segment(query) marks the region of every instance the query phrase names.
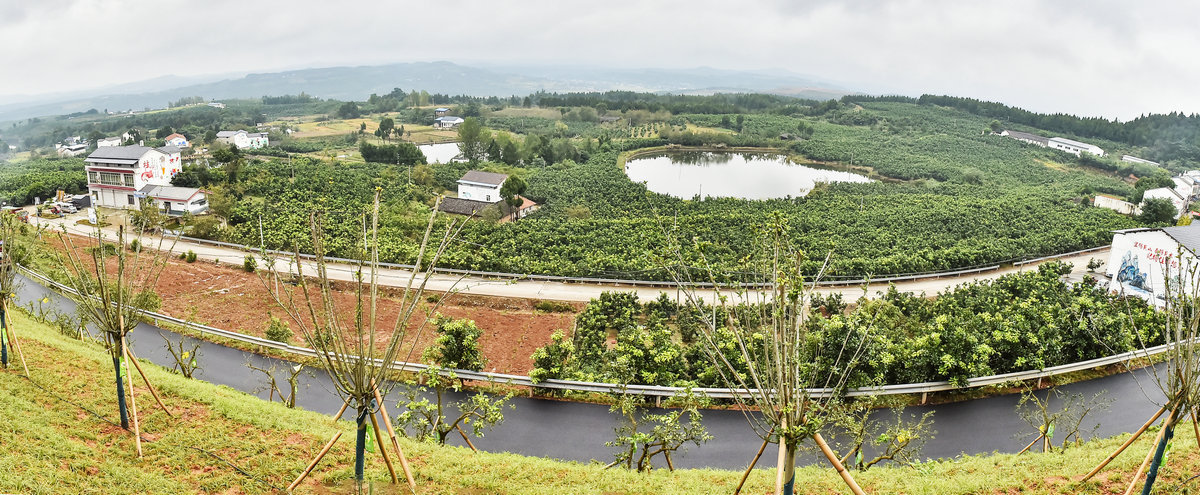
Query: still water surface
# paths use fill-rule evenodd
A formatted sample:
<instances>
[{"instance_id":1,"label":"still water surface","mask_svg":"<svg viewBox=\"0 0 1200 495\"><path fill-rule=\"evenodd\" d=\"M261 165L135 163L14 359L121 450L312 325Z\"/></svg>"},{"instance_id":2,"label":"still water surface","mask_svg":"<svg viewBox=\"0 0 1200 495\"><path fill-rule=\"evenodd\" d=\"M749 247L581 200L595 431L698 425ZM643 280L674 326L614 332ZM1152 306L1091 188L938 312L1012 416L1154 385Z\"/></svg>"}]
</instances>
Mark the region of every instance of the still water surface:
<instances>
[{"instance_id":1,"label":"still water surface","mask_svg":"<svg viewBox=\"0 0 1200 495\"><path fill-rule=\"evenodd\" d=\"M633 159L626 163L626 173L634 182L645 182L649 190L679 198L688 199L695 197L732 197L748 199L766 199L805 196L818 182L871 182L867 177L853 173L791 163L784 155L725 152L671 152Z\"/></svg>"}]
</instances>

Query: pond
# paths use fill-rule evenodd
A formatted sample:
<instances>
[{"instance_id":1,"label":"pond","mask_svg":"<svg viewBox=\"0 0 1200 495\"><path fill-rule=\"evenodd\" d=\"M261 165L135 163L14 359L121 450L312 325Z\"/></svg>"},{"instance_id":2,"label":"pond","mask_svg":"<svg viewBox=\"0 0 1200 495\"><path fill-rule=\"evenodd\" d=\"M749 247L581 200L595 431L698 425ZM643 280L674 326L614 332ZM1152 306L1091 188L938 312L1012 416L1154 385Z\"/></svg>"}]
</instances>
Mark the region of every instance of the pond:
<instances>
[{"instance_id":1,"label":"pond","mask_svg":"<svg viewBox=\"0 0 1200 495\"><path fill-rule=\"evenodd\" d=\"M695 197L733 197L747 199L767 199L805 196L819 182L872 182L867 177L854 173L817 167L813 164L794 164L785 155L730 152L669 152L641 157L628 161L625 166L628 177L635 182L645 182L649 190L679 198L688 199Z\"/></svg>"},{"instance_id":2,"label":"pond","mask_svg":"<svg viewBox=\"0 0 1200 495\"><path fill-rule=\"evenodd\" d=\"M457 143L442 143L416 146L425 155L427 163L450 163L453 161L463 161L460 159L456 160L461 152Z\"/></svg>"}]
</instances>

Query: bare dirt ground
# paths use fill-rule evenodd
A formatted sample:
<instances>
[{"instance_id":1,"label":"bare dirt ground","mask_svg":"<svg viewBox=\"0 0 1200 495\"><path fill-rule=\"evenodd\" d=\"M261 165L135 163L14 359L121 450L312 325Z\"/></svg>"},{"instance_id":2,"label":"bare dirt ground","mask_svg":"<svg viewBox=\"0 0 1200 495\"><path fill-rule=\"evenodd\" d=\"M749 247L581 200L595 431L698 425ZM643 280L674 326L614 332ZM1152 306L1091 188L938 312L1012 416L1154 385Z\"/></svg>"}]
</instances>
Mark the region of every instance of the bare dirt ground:
<instances>
[{"instance_id":1,"label":"bare dirt ground","mask_svg":"<svg viewBox=\"0 0 1200 495\"><path fill-rule=\"evenodd\" d=\"M271 315L287 322L294 332L291 344L304 345L298 325L276 301L267 288L266 272L248 273L239 266L221 265L203 261L189 263L173 257L168 262L156 284L162 303L161 313L228 330L259 336L264 336ZM456 294L445 299L435 314L473 320L483 332L480 338L481 351L487 362L483 370L526 375L532 368L531 354L539 347L547 344L555 329L572 330L575 313L549 313L535 310L532 300ZM376 341L385 341L391 335L400 307L402 290L389 288L381 292L377 321ZM355 303L354 285L342 282L335 285L334 297L345 326L352 325ZM407 335L401 354L406 355L412 341L418 342L412 356L415 361L436 337L436 329L428 324L419 335ZM434 304L423 298L410 328L414 328L433 316ZM295 300L302 313L307 313L301 294L297 291ZM72 241L78 249L89 243L83 238L73 236ZM52 235L48 242L56 249L64 248ZM106 263L115 270L115 257L110 256ZM582 309L582 303L571 303L576 312Z\"/></svg>"}]
</instances>

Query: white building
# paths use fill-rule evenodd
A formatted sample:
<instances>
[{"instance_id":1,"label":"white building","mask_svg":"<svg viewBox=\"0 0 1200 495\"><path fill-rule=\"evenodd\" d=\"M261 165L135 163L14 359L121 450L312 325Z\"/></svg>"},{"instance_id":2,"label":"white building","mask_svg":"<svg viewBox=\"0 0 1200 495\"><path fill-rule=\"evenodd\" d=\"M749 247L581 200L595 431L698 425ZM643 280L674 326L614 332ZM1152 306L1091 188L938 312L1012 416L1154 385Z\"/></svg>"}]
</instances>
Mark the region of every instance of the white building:
<instances>
[{"instance_id":1,"label":"white building","mask_svg":"<svg viewBox=\"0 0 1200 495\"><path fill-rule=\"evenodd\" d=\"M97 142L97 147L108 147L121 146L123 141L121 137L116 136L99 139Z\"/></svg>"},{"instance_id":2,"label":"white building","mask_svg":"<svg viewBox=\"0 0 1200 495\"><path fill-rule=\"evenodd\" d=\"M1189 201L1197 194L1200 193L1200 180L1186 175L1181 175L1171 178L1175 185L1174 189L1182 196Z\"/></svg>"},{"instance_id":3,"label":"white building","mask_svg":"<svg viewBox=\"0 0 1200 495\"><path fill-rule=\"evenodd\" d=\"M1139 214L1140 210L1134 204L1127 202L1115 197L1103 194L1097 194L1093 202L1094 206L1098 207L1111 209L1119 213L1128 215L1133 214Z\"/></svg>"},{"instance_id":4,"label":"white building","mask_svg":"<svg viewBox=\"0 0 1200 495\"><path fill-rule=\"evenodd\" d=\"M501 200L500 189L509 176L502 174L471 170L466 173L458 182L458 198L489 202L495 202Z\"/></svg>"},{"instance_id":5,"label":"white building","mask_svg":"<svg viewBox=\"0 0 1200 495\"><path fill-rule=\"evenodd\" d=\"M1130 155L1123 155L1121 159L1123 161L1133 163L1147 164L1157 166L1161 166L1159 163Z\"/></svg>"},{"instance_id":6,"label":"white building","mask_svg":"<svg viewBox=\"0 0 1200 495\"><path fill-rule=\"evenodd\" d=\"M56 151L60 157L74 157L83 154L87 151L88 145L85 141L84 143L62 144L56 144Z\"/></svg>"},{"instance_id":7,"label":"white building","mask_svg":"<svg viewBox=\"0 0 1200 495\"><path fill-rule=\"evenodd\" d=\"M1145 207L1145 201L1151 199L1165 199L1171 202L1176 207L1176 216L1187 208L1188 203L1186 197L1182 195L1179 191L1173 188L1164 187L1145 191L1141 207Z\"/></svg>"},{"instance_id":8,"label":"white building","mask_svg":"<svg viewBox=\"0 0 1200 495\"><path fill-rule=\"evenodd\" d=\"M1049 138L1029 133L1009 130L1004 130L999 135L1004 137L1008 137L1020 141L1042 147L1047 147L1048 145Z\"/></svg>"},{"instance_id":9,"label":"white building","mask_svg":"<svg viewBox=\"0 0 1200 495\"><path fill-rule=\"evenodd\" d=\"M167 215L181 215L185 213L189 213L194 215L206 212L208 208L206 196L202 190L195 188L189 188L148 184L138 191L138 198L153 198Z\"/></svg>"},{"instance_id":10,"label":"white building","mask_svg":"<svg viewBox=\"0 0 1200 495\"><path fill-rule=\"evenodd\" d=\"M433 127L436 128L455 128L462 124L465 120L460 117L452 116L445 116L436 118Z\"/></svg>"},{"instance_id":11,"label":"white building","mask_svg":"<svg viewBox=\"0 0 1200 495\"><path fill-rule=\"evenodd\" d=\"M217 141L222 142L241 149L257 149L265 147L269 145L269 141L267 133L250 133L244 130L238 130L236 131L221 131L217 133Z\"/></svg>"},{"instance_id":12,"label":"white building","mask_svg":"<svg viewBox=\"0 0 1200 495\"><path fill-rule=\"evenodd\" d=\"M207 103L208 106L216 108L223 109L225 108L225 104L220 102L214 102L216 101Z\"/></svg>"},{"instance_id":13,"label":"white building","mask_svg":"<svg viewBox=\"0 0 1200 495\"><path fill-rule=\"evenodd\" d=\"M1188 294L1196 287L1195 272L1197 265L1196 253L1200 246L1200 224L1187 226L1152 229L1144 228L1115 231L1106 273L1111 278L1110 290L1128 295L1136 295L1161 305L1169 290L1167 281L1172 281L1171 287L1177 290L1181 285Z\"/></svg>"},{"instance_id":14,"label":"white building","mask_svg":"<svg viewBox=\"0 0 1200 495\"><path fill-rule=\"evenodd\" d=\"M190 145L186 137L181 134L177 133L173 133L165 138L166 145L174 146L180 148L185 148L190 146Z\"/></svg>"},{"instance_id":15,"label":"white building","mask_svg":"<svg viewBox=\"0 0 1200 495\"><path fill-rule=\"evenodd\" d=\"M148 194L147 186L170 186L171 179L181 170L182 164L179 149L172 146L153 148L141 146L100 147L85 159L89 193L94 206L113 208L139 208L141 197L156 197ZM167 197L173 201L195 201L194 194L182 199L180 191L172 191Z\"/></svg>"},{"instance_id":16,"label":"white building","mask_svg":"<svg viewBox=\"0 0 1200 495\"><path fill-rule=\"evenodd\" d=\"M1080 156L1081 152L1087 152L1099 156L1105 156L1104 150L1094 145L1059 137L1055 137L1048 139L1048 147L1061 150L1075 155Z\"/></svg>"}]
</instances>

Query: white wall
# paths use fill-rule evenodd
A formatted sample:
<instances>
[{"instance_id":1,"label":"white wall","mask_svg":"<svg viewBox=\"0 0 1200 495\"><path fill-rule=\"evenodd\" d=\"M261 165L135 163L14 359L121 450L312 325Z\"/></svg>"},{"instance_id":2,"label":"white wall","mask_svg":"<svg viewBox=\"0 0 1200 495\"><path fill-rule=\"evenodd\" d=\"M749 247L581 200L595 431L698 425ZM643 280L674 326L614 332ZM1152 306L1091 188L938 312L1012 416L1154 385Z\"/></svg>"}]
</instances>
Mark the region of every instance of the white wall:
<instances>
[{"instance_id":1,"label":"white wall","mask_svg":"<svg viewBox=\"0 0 1200 495\"><path fill-rule=\"evenodd\" d=\"M1131 203L1121 200L1101 195L1097 195L1094 199L1094 206L1111 209L1123 214L1134 214L1136 207Z\"/></svg>"},{"instance_id":2,"label":"white wall","mask_svg":"<svg viewBox=\"0 0 1200 495\"><path fill-rule=\"evenodd\" d=\"M500 193L500 186L488 187L459 183L458 188L458 198L494 202L501 200Z\"/></svg>"},{"instance_id":3,"label":"white wall","mask_svg":"<svg viewBox=\"0 0 1200 495\"><path fill-rule=\"evenodd\" d=\"M1143 196L1143 206L1146 199L1167 199L1175 206L1177 215L1187 207L1185 201L1175 194L1171 188L1158 188L1147 190Z\"/></svg>"},{"instance_id":4,"label":"white wall","mask_svg":"<svg viewBox=\"0 0 1200 495\"><path fill-rule=\"evenodd\" d=\"M1115 234L1107 264L1106 274L1111 278L1110 290L1128 295L1135 295L1162 305L1167 291L1166 282L1168 278L1179 279L1183 273L1197 266L1197 260L1189 251L1183 250L1181 259L1179 244L1168 235L1158 230ZM1186 288L1190 292L1195 285L1195 281L1191 280Z\"/></svg>"}]
</instances>

